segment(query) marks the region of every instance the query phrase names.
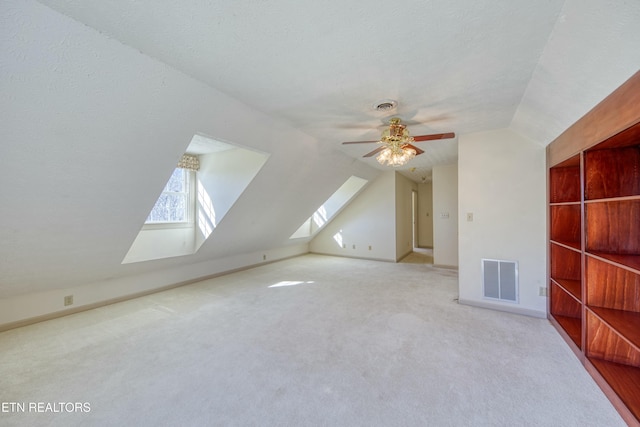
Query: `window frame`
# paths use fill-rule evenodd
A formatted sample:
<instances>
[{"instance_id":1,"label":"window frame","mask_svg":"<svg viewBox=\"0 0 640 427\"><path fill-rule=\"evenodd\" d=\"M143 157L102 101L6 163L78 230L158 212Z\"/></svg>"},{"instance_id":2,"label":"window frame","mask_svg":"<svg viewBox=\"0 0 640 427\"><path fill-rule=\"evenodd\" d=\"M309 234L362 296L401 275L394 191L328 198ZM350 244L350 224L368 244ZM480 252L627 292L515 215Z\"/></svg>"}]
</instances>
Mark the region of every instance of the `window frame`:
<instances>
[{"instance_id":1,"label":"window frame","mask_svg":"<svg viewBox=\"0 0 640 427\"><path fill-rule=\"evenodd\" d=\"M184 168L175 168L172 174L178 169L182 171L186 179L186 192L179 192L165 191L167 183L158 197L158 200L164 194L175 194L177 193L186 195L186 219L183 221L170 221L146 222L151 213L151 210L149 213L142 228L144 230L151 230L177 228L191 228L195 226L195 204L197 191L196 184L197 180L196 175L196 171Z\"/></svg>"}]
</instances>

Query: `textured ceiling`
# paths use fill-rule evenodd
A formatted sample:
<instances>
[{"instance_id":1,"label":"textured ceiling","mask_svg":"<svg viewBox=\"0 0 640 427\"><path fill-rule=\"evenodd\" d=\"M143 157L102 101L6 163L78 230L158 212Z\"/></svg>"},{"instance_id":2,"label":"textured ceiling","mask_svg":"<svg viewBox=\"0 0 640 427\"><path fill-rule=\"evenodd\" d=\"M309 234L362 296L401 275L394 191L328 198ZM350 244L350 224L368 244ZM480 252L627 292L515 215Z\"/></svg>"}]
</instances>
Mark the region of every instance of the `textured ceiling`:
<instances>
[{"instance_id":1,"label":"textured ceiling","mask_svg":"<svg viewBox=\"0 0 640 427\"><path fill-rule=\"evenodd\" d=\"M343 148L340 141L376 139L386 119L396 115L411 122L410 130L414 135L450 131L458 134L509 126L529 83L562 8L563 0L497 2L493 0L461 0L446 2L402 0L391 3L380 0L346 2L335 0L296 2L285 0L259 1L220 0L216 1L192 0L177 2L146 0L40 0L46 5L214 87L263 112L287 121L293 126L317 138L326 149L339 149L358 159L371 149L365 145ZM413 175L418 180L427 175L434 162L455 162L457 153L456 139L446 142L421 142L421 148L433 148L432 153L419 156L407 166L417 168ZM393 98L399 102L397 111L382 113L371 108L378 100ZM375 159L367 159L368 163L375 167Z\"/></svg>"}]
</instances>

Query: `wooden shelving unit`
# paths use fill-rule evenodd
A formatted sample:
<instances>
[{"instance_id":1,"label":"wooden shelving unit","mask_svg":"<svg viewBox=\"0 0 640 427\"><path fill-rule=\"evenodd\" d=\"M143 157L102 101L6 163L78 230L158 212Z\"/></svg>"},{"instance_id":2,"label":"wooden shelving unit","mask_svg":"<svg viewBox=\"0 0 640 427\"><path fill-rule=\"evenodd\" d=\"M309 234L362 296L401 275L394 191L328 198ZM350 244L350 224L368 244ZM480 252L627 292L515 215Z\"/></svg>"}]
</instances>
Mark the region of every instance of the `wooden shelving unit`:
<instances>
[{"instance_id":1,"label":"wooden shelving unit","mask_svg":"<svg viewBox=\"0 0 640 427\"><path fill-rule=\"evenodd\" d=\"M582 205L581 156L577 155L550 169L549 174L549 207L550 241L549 253L550 267L550 282L549 289L550 303L549 310L557 326L564 332L564 336L570 339L569 343L573 343L572 348L580 355L582 351L582 319L583 313L582 290L582 253L581 234L582 230L581 209Z\"/></svg>"},{"instance_id":2,"label":"wooden shelving unit","mask_svg":"<svg viewBox=\"0 0 640 427\"><path fill-rule=\"evenodd\" d=\"M640 426L640 72L632 78L564 133L548 147L549 185L549 318L579 357L629 425Z\"/></svg>"}]
</instances>

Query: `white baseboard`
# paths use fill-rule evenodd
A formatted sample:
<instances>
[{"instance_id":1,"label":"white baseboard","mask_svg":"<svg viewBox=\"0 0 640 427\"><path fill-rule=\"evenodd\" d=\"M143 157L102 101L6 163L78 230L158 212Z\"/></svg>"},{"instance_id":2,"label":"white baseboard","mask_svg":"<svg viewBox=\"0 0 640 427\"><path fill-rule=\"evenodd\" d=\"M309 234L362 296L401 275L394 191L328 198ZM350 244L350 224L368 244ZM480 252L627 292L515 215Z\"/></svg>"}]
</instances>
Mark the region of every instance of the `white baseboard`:
<instances>
[{"instance_id":1,"label":"white baseboard","mask_svg":"<svg viewBox=\"0 0 640 427\"><path fill-rule=\"evenodd\" d=\"M459 299L459 303L465 305L494 310L507 312L531 317L542 318L547 318L547 314L546 312L529 309L524 308L512 305L506 305L498 304L487 302L480 301Z\"/></svg>"},{"instance_id":2,"label":"white baseboard","mask_svg":"<svg viewBox=\"0 0 640 427\"><path fill-rule=\"evenodd\" d=\"M434 267L439 268L457 270L459 270L459 267L457 266L451 265L437 264L433 264Z\"/></svg>"},{"instance_id":3,"label":"white baseboard","mask_svg":"<svg viewBox=\"0 0 640 427\"><path fill-rule=\"evenodd\" d=\"M319 252L313 251L309 251L310 254L326 256L337 257L347 258L354 259L367 260L374 261L391 262L395 263L396 261L394 259L390 259L370 257L366 257L351 255L346 255L330 253Z\"/></svg>"},{"instance_id":4,"label":"white baseboard","mask_svg":"<svg viewBox=\"0 0 640 427\"><path fill-rule=\"evenodd\" d=\"M28 294L23 294L7 298L0 298L0 332L11 329L79 312L170 289L176 287L262 265L302 255L308 253L308 244L302 244L205 261L194 264L177 266L166 270L156 271L68 288ZM65 295L74 295L74 306L63 306L63 300Z\"/></svg>"}]
</instances>

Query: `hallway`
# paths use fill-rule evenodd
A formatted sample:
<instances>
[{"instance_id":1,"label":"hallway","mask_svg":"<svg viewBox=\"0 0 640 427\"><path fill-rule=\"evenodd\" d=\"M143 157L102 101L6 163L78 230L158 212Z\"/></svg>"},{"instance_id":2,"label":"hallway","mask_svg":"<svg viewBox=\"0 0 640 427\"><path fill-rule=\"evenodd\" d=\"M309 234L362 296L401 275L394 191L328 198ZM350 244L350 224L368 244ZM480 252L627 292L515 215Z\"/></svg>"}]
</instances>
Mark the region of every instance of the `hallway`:
<instances>
[{"instance_id":1,"label":"hallway","mask_svg":"<svg viewBox=\"0 0 640 427\"><path fill-rule=\"evenodd\" d=\"M413 248L413 252L402 258L399 262L403 263L420 264L433 264L433 248Z\"/></svg>"}]
</instances>

